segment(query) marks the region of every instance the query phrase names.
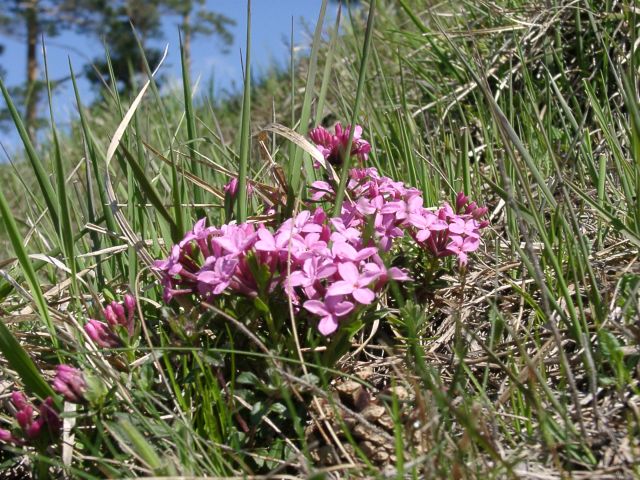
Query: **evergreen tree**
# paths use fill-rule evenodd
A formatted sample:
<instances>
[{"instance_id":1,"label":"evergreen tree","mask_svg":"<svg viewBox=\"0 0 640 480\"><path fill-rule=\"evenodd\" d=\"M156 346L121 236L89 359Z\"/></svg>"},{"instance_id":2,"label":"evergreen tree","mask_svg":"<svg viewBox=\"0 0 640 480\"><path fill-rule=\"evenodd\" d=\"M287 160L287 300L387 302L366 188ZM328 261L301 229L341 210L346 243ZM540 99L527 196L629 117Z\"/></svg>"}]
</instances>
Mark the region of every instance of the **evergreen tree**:
<instances>
[{"instance_id":1,"label":"evergreen tree","mask_svg":"<svg viewBox=\"0 0 640 480\"><path fill-rule=\"evenodd\" d=\"M94 14L90 20L85 23L85 30L102 38L109 51L113 71L118 88L122 91L127 91L132 87L137 75L146 76L143 59L133 31L134 28L144 50L145 57L152 68L160 59L161 54L160 50L149 45L150 41L162 38L162 18L167 15L176 15L179 19L179 25L183 33L183 42L188 65L191 57L191 45L194 37L201 35L214 35L219 38L223 49L231 43L233 38L228 27L234 24L233 20L223 15L205 9L205 0L74 0L81 10L93 10ZM97 85L110 81L107 61L99 58L87 70L88 78Z\"/></svg>"},{"instance_id":2,"label":"evergreen tree","mask_svg":"<svg viewBox=\"0 0 640 480\"><path fill-rule=\"evenodd\" d=\"M19 87L12 89L12 93L20 100L24 108L24 119L29 136L34 140L38 119L38 106L44 84L40 75L40 56L38 52L38 45L41 35L49 37L58 34L69 18L63 15L65 1L35 0L0 0L0 33L24 40L26 48L26 74L24 83Z\"/></svg>"}]
</instances>

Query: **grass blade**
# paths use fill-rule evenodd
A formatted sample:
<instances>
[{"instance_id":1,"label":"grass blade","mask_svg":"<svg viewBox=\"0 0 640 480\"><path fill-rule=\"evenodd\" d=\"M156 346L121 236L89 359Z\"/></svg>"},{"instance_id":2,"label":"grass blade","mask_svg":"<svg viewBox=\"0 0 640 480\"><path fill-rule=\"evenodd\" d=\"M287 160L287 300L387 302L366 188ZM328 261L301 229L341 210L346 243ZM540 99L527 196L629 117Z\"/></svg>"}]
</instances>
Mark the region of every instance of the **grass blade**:
<instances>
[{"instance_id":1,"label":"grass blade","mask_svg":"<svg viewBox=\"0 0 640 480\"><path fill-rule=\"evenodd\" d=\"M250 159L250 138L251 134L250 130L251 102L251 76L250 61L251 39L251 0L247 0L247 20L246 43L245 72L242 106L240 140L240 149L237 206L237 220L241 223L246 222L248 206L247 185L248 166Z\"/></svg>"},{"instance_id":2,"label":"grass blade","mask_svg":"<svg viewBox=\"0 0 640 480\"><path fill-rule=\"evenodd\" d=\"M48 330L53 344L57 349L58 343L56 333L52 320L49 314L48 307L40 286L36 273L26 250L25 245L7 201L0 189L0 212L8 235L24 274L30 287L31 293L37 305L40 315Z\"/></svg>"},{"instance_id":3,"label":"grass blade","mask_svg":"<svg viewBox=\"0 0 640 480\"><path fill-rule=\"evenodd\" d=\"M50 386L43 378L35 364L2 320L0 322L0 350L7 361L11 369L15 370L28 390L41 398L45 398L49 396L54 396L54 392Z\"/></svg>"},{"instance_id":4,"label":"grass blade","mask_svg":"<svg viewBox=\"0 0 640 480\"><path fill-rule=\"evenodd\" d=\"M77 261L75 253L73 234L67 196L66 177L62 159L53 110L53 101L49 77L46 51L43 38L42 43L45 77L47 88L52 137L53 141L57 190L59 220L58 229L65 255L65 260L71 271L71 278L72 290L77 297L79 292L77 282L77 274L78 270Z\"/></svg>"},{"instance_id":5,"label":"grass blade","mask_svg":"<svg viewBox=\"0 0 640 480\"><path fill-rule=\"evenodd\" d=\"M315 122L316 126L320 124L323 118L324 106L327 94L328 87L332 69L334 67L333 62L333 58L337 42L341 18L342 8L342 3L339 3L335 24L329 41L329 45L326 54L325 64L321 86L317 101Z\"/></svg>"},{"instance_id":6,"label":"grass blade","mask_svg":"<svg viewBox=\"0 0 640 480\"><path fill-rule=\"evenodd\" d=\"M168 222L172 233L172 238L174 242L178 242L182 238L182 234L173 218L165 207L159 195L153 186L149 181L143 169L128 150L123 143L120 146L129 165L132 170L134 177L138 183L142 191L161 216Z\"/></svg>"},{"instance_id":7,"label":"grass blade","mask_svg":"<svg viewBox=\"0 0 640 480\"><path fill-rule=\"evenodd\" d=\"M336 196L334 212L334 216L340 216L341 209L345 194L351 161L351 155L350 155L355 129L354 127L357 121L362 95L371 42L373 35L373 29L376 1L372 0L370 4L365 35L364 45L358 80L355 102L352 115L350 133L345 152L345 156L340 178L340 182L336 192Z\"/></svg>"},{"instance_id":8,"label":"grass blade","mask_svg":"<svg viewBox=\"0 0 640 480\"><path fill-rule=\"evenodd\" d=\"M57 206L58 204L55 193L40 159L29 137L28 133L16 108L2 80L0 78L0 89L5 99L9 112L24 146L29 161L33 170L47 206L53 225L59 225Z\"/></svg>"},{"instance_id":9,"label":"grass blade","mask_svg":"<svg viewBox=\"0 0 640 480\"><path fill-rule=\"evenodd\" d=\"M186 120L189 155L191 162L191 173L198 177L203 178L201 164L197 161L195 147L195 141L197 136L196 129L195 115L192 96L189 67L186 61L184 47L180 36L180 45L183 86L185 114ZM193 199L195 203L200 205L204 203L204 198L202 190L195 187L193 195ZM196 207L196 217L201 218L206 215L203 207Z\"/></svg>"},{"instance_id":10,"label":"grass blade","mask_svg":"<svg viewBox=\"0 0 640 480\"><path fill-rule=\"evenodd\" d=\"M298 133L304 136L307 132L311 111L311 105L314 94L314 89L317 67L318 52L321 44L322 28L327 5L327 0L323 0L320 11L314 34L309 62L305 91L298 128ZM302 151L292 143L293 154L289 174L289 183L291 190L290 203L295 199L295 195L299 189L302 177L300 173L303 159ZM305 162L305 172L309 178L313 178L314 173L311 162Z\"/></svg>"}]
</instances>

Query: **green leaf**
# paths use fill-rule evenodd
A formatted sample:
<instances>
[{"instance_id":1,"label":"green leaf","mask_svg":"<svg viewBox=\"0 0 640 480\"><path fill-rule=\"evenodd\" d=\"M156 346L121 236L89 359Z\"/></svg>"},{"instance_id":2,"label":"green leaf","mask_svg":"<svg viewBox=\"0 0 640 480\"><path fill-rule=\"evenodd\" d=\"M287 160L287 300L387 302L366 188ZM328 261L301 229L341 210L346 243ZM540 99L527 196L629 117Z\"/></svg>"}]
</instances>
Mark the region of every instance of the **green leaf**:
<instances>
[{"instance_id":1,"label":"green leaf","mask_svg":"<svg viewBox=\"0 0 640 480\"><path fill-rule=\"evenodd\" d=\"M77 296L79 292L77 281L78 264L75 253L73 233L71 218L67 196L66 176L54 117L51 87L51 83L49 79L47 56L43 38L42 45L48 97L52 137L54 150L56 181L58 204L58 211L60 223L56 224L58 228L58 232L62 242L66 262L70 268L71 276L72 292Z\"/></svg>"},{"instance_id":2,"label":"green leaf","mask_svg":"<svg viewBox=\"0 0 640 480\"><path fill-rule=\"evenodd\" d=\"M164 475L168 472L165 464L154 448L145 438L140 432L129 420L122 418L118 424L118 432L121 436L120 440L130 446L135 456L144 463L146 467L150 469L155 474L160 475Z\"/></svg>"},{"instance_id":3,"label":"green leaf","mask_svg":"<svg viewBox=\"0 0 640 480\"><path fill-rule=\"evenodd\" d=\"M251 372L245 371L241 373L236 377L236 383L254 386L259 385L261 382L255 374Z\"/></svg>"}]
</instances>

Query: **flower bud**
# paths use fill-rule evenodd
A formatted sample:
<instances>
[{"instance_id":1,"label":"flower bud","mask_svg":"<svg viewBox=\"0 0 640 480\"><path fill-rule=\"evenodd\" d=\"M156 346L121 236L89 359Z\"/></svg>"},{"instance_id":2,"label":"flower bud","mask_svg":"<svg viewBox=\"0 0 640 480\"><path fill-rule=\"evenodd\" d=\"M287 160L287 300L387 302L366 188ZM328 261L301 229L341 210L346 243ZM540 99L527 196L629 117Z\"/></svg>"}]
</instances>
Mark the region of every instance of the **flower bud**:
<instances>
[{"instance_id":1,"label":"flower bud","mask_svg":"<svg viewBox=\"0 0 640 480\"><path fill-rule=\"evenodd\" d=\"M124 304L126 312L126 319L127 323L126 326L129 336L132 336L134 332L134 318L136 307L136 301L134 297L127 293L124 297Z\"/></svg>"},{"instance_id":2,"label":"flower bud","mask_svg":"<svg viewBox=\"0 0 640 480\"><path fill-rule=\"evenodd\" d=\"M463 192L459 192L456 197L456 211L458 212L462 212L464 208L467 204L469 200L469 199Z\"/></svg>"},{"instance_id":3,"label":"flower bud","mask_svg":"<svg viewBox=\"0 0 640 480\"><path fill-rule=\"evenodd\" d=\"M85 380L81 371L75 368L65 364L57 366L56 375L53 382L53 388L56 392L61 394L68 401L74 403L79 403L83 401L87 386Z\"/></svg>"},{"instance_id":4,"label":"flower bud","mask_svg":"<svg viewBox=\"0 0 640 480\"><path fill-rule=\"evenodd\" d=\"M33 407L30 405L26 405L15 414L15 416L17 421L21 428L26 431L33 421Z\"/></svg>"},{"instance_id":5,"label":"flower bud","mask_svg":"<svg viewBox=\"0 0 640 480\"><path fill-rule=\"evenodd\" d=\"M16 391L11 394L11 400L13 404L17 410L21 410L25 408L28 404L28 402L26 397L23 392Z\"/></svg>"},{"instance_id":6,"label":"flower bud","mask_svg":"<svg viewBox=\"0 0 640 480\"><path fill-rule=\"evenodd\" d=\"M238 178L232 178L228 183L224 185L223 190L225 193L225 197L229 197L232 199L237 196L239 186L239 182ZM247 181L246 188L247 196L250 197L253 193L253 186Z\"/></svg>"},{"instance_id":7,"label":"flower bud","mask_svg":"<svg viewBox=\"0 0 640 480\"><path fill-rule=\"evenodd\" d=\"M106 307L105 306L104 314L105 318L110 326L115 327L118 323L118 318L112 306L112 304L111 304Z\"/></svg>"},{"instance_id":8,"label":"flower bud","mask_svg":"<svg viewBox=\"0 0 640 480\"><path fill-rule=\"evenodd\" d=\"M27 437L31 439L35 438L39 436L45 423L44 419L40 417L25 427L23 427Z\"/></svg>"},{"instance_id":9,"label":"flower bud","mask_svg":"<svg viewBox=\"0 0 640 480\"><path fill-rule=\"evenodd\" d=\"M232 178L228 183L224 185L223 189L226 195L227 194L232 198L237 195L238 187L238 179L236 178Z\"/></svg>"},{"instance_id":10,"label":"flower bud","mask_svg":"<svg viewBox=\"0 0 640 480\"><path fill-rule=\"evenodd\" d=\"M39 408L40 419L47 425L50 432L54 435L58 435L60 430L62 427L62 421L60 418L59 414L54 407L54 402L51 397L47 397L41 404Z\"/></svg>"},{"instance_id":11,"label":"flower bud","mask_svg":"<svg viewBox=\"0 0 640 480\"><path fill-rule=\"evenodd\" d=\"M124 326L126 326L127 321L126 318L125 313L125 309L123 305L114 301L111 304L111 308L114 313L116 317L117 324Z\"/></svg>"},{"instance_id":12,"label":"flower bud","mask_svg":"<svg viewBox=\"0 0 640 480\"><path fill-rule=\"evenodd\" d=\"M110 331L105 323L95 320L90 320L84 327L85 331L95 344L103 348L111 348L118 347L120 343L119 339Z\"/></svg>"},{"instance_id":13,"label":"flower bud","mask_svg":"<svg viewBox=\"0 0 640 480\"><path fill-rule=\"evenodd\" d=\"M474 219L478 220L479 219L484 216L488 212L488 208L486 207L478 207L471 213Z\"/></svg>"},{"instance_id":14,"label":"flower bud","mask_svg":"<svg viewBox=\"0 0 640 480\"><path fill-rule=\"evenodd\" d=\"M0 442L3 443L15 443L16 441L13 436L11 432L8 430L0 428Z\"/></svg>"}]
</instances>

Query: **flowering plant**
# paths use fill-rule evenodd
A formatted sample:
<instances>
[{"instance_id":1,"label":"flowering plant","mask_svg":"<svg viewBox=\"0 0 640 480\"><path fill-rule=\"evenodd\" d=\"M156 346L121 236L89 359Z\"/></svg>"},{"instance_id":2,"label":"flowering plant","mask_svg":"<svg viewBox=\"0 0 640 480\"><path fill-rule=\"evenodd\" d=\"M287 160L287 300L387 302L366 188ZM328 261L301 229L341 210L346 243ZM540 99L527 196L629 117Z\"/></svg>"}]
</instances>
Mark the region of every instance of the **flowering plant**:
<instances>
[{"instance_id":1,"label":"flowering plant","mask_svg":"<svg viewBox=\"0 0 640 480\"><path fill-rule=\"evenodd\" d=\"M226 224L219 227L207 226L205 218L198 221L182 241L172 247L169 258L155 262L155 268L161 273L165 301L176 299L184 304L193 303L194 299L211 303L236 295L255 300L268 307L274 298L285 298L299 315L306 312L316 319L317 329L324 336L334 335L342 323L348 322L378 299L389 281L410 281L410 272L389 264L390 253L399 239L408 238L434 258L456 256L462 269L468 263L468 254L480 246L480 231L488 225L482 218L487 212L486 208L478 206L461 193L456 197L455 208L446 203L436 210L423 207L423 198L418 190L379 174L375 168L356 168L349 172L348 201L344 202L340 216L331 219L322 207L309 208L286 220L274 231L261 224ZM351 127L344 128L338 123L333 134L319 126L309 134L325 158L335 165L344 154ZM334 200L334 186L327 181L316 181L311 186L310 201L315 202ZM364 161L370 151L370 144L361 138L362 128L356 125L351 153ZM278 327L266 319L272 334L278 336Z\"/></svg>"}]
</instances>

